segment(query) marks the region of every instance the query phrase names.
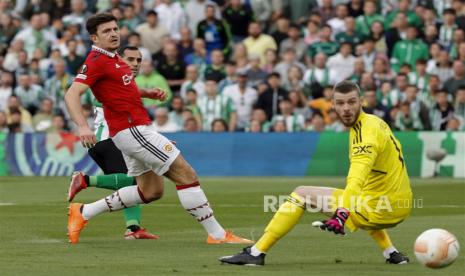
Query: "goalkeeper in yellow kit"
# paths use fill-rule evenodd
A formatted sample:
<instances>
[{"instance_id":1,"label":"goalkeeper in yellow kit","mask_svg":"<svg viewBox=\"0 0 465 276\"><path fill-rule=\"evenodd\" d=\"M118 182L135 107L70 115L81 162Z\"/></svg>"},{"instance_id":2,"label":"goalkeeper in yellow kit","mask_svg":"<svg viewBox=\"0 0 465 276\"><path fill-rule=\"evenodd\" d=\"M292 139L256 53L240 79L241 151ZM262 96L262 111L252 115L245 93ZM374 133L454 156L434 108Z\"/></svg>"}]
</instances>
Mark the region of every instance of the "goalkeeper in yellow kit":
<instances>
[{"instance_id":1,"label":"goalkeeper in yellow kit","mask_svg":"<svg viewBox=\"0 0 465 276\"><path fill-rule=\"evenodd\" d=\"M264 265L264 258L269 249L295 226L307 208L317 209L331 217L327 220L312 223L324 230L344 235L344 225L352 231L359 229L367 230L382 250L387 263L398 264L407 264L410 260L394 247L385 228L394 227L409 216L412 204L412 193L400 143L396 139L387 124L381 119L373 115L367 114L362 111L361 94L359 87L351 81L344 81L337 84L334 88L333 102L335 110L343 124L350 128L349 149L350 166L345 190L323 187L305 186L297 187L280 207L266 228L262 237L252 246L245 248L242 252L232 256L221 257L220 262L239 265Z\"/></svg>"}]
</instances>

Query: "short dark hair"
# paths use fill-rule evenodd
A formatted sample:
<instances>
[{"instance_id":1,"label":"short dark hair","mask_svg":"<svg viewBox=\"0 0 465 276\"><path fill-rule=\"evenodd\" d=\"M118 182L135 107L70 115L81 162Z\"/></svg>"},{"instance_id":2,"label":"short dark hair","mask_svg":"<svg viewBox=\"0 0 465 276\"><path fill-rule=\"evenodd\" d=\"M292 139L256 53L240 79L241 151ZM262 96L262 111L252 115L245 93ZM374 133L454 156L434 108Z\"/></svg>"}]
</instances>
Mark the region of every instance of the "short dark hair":
<instances>
[{"instance_id":1,"label":"short dark hair","mask_svg":"<svg viewBox=\"0 0 465 276\"><path fill-rule=\"evenodd\" d=\"M120 55L123 56L124 56L124 52L127 50L134 51L139 51L139 48L134 46L129 45L125 45L127 46L122 47L119 52Z\"/></svg>"},{"instance_id":2,"label":"short dark hair","mask_svg":"<svg viewBox=\"0 0 465 276\"><path fill-rule=\"evenodd\" d=\"M452 15L456 16L456 14L455 10L451 8L448 8L443 10L443 15L449 14Z\"/></svg>"},{"instance_id":3,"label":"short dark hair","mask_svg":"<svg viewBox=\"0 0 465 276\"><path fill-rule=\"evenodd\" d=\"M361 95L361 91L359 87L355 82L349 80L345 80L338 83L334 86L334 92L342 93L343 94L347 94L356 90L359 96Z\"/></svg>"},{"instance_id":4,"label":"short dark hair","mask_svg":"<svg viewBox=\"0 0 465 276\"><path fill-rule=\"evenodd\" d=\"M150 10L146 13L146 17L151 16L152 16L152 15L157 17L158 15L158 13L154 10Z\"/></svg>"},{"instance_id":5,"label":"short dark hair","mask_svg":"<svg viewBox=\"0 0 465 276\"><path fill-rule=\"evenodd\" d=\"M278 77L276 78L281 79L281 75L277 72L273 72L275 71L272 72L267 75L267 79L269 79L273 77Z\"/></svg>"},{"instance_id":6,"label":"short dark hair","mask_svg":"<svg viewBox=\"0 0 465 276\"><path fill-rule=\"evenodd\" d=\"M99 13L89 17L86 23L86 29L90 35L96 34L98 26L105 23L113 21L117 22L117 20L115 16L114 16L110 13Z\"/></svg>"}]
</instances>

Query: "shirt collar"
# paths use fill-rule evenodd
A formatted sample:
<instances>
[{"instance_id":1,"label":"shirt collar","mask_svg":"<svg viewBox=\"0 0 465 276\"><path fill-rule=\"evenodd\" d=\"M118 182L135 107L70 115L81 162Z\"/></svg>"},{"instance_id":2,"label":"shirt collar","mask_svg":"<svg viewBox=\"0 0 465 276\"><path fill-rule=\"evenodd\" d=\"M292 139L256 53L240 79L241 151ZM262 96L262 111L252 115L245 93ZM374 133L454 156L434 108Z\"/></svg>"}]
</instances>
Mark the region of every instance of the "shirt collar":
<instances>
[{"instance_id":1,"label":"shirt collar","mask_svg":"<svg viewBox=\"0 0 465 276\"><path fill-rule=\"evenodd\" d=\"M94 45L92 45L92 50L99 52L108 56L112 58L114 58L116 54L103 49Z\"/></svg>"}]
</instances>

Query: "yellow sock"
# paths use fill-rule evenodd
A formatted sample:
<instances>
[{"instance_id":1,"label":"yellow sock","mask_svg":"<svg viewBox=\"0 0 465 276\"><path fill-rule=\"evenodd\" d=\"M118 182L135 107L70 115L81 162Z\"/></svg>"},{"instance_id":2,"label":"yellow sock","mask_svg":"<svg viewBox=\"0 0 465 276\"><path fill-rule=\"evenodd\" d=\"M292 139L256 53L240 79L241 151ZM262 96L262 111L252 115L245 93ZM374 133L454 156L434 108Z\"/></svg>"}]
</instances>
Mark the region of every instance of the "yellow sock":
<instances>
[{"instance_id":1,"label":"yellow sock","mask_svg":"<svg viewBox=\"0 0 465 276\"><path fill-rule=\"evenodd\" d=\"M289 232L297 223L303 214L305 210L305 201L297 194L293 192L287 199L285 203L282 204L266 228L264 234L255 245L256 248L262 252L265 253L281 238Z\"/></svg>"},{"instance_id":2,"label":"yellow sock","mask_svg":"<svg viewBox=\"0 0 465 276\"><path fill-rule=\"evenodd\" d=\"M372 237L377 243L379 247L383 250L393 246L393 245L388 234L386 230L371 230L373 231L369 231L369 233Z\"/></svg>"}]
</instances>

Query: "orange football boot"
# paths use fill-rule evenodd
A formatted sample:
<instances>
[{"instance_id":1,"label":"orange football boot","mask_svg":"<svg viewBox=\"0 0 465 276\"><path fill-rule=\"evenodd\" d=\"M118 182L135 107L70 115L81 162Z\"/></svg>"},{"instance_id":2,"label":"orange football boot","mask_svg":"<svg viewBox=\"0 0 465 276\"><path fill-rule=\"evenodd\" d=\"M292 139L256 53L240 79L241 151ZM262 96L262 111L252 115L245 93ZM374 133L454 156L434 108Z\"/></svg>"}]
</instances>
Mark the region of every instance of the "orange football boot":
<instances>
[{"instance_id":1,"label":"orange football boot","mask_svg":"<svg viewBox=\"0 0 465 276\"><path fill-rule=\"evenodd\" d=\"M79 239L80 233L87 223L88 221L84 219L81 213L81 207L84 205L81 203L71 203L68 208L69 209L68 214L68 238L70 243L75 244L79 242Z\"/></svg>"},{"instance_id":2,"label":"orange football boot","mask_svg":"<svg viewBox=\"0 0 465 276\"><path fill-rule=\"evenodd\" d=\"M234 235L232 231L226 231L226 235L225 238L221 239L215 239L209 235L207 239L207 244L252 244L255 242L254 241L247 239Z\"/></svg>"}]
</instances>

